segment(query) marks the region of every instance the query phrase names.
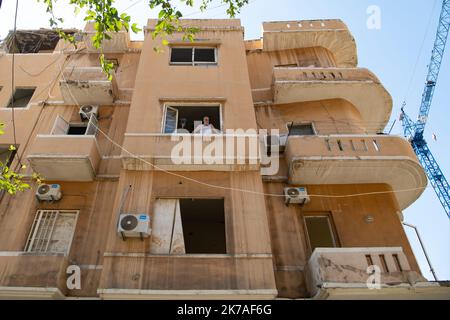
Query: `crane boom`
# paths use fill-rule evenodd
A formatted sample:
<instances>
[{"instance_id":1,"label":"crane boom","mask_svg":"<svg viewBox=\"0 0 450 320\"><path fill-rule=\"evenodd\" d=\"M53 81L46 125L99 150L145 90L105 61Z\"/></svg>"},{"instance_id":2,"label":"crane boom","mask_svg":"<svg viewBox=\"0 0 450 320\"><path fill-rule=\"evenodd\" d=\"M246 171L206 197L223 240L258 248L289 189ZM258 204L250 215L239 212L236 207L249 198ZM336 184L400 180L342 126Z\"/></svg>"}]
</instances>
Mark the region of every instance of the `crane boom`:
<instances>
[{"instance_id":1,"label":"crane boom","mask_svg":"<svg viewBox=\"0 0 450 320\"><path fill-rule=\"evenodd\" d=\"M423 136L424 131L428 118L444 54L450 28L450 0L443 0L442 8L441 12L430 63L428 66L428 73L417 120L415 123L405 112L402 105L400 120L401 119L405 137L409 140L433 187L448 217L450 218L450 186L435 158L432 154Z\"/></svg>"},{"instance_id":2,"label":"crane boom","mask_svg":"<svg viewBox=\"0 0 450 320\"><path fill-rule=\"evenodd\" d=\"M437 31L431 58L428 68L428 72L424 90L422 95L422 99L419 111L418 119L415 128L414 138L417 139L423 136L424 129L427 121L436 85L439 75L450 27L450 0L444 0L441 12Z\"/></svg>"}]
</instances>

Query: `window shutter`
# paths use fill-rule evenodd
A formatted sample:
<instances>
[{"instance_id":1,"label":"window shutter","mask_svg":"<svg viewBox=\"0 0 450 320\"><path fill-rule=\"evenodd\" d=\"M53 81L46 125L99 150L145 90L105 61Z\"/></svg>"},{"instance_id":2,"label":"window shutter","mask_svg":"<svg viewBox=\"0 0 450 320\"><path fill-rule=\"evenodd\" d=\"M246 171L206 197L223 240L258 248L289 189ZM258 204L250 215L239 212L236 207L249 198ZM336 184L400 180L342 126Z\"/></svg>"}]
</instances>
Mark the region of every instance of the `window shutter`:
<instances>
[{"instance_id":1,"label":"window shutter","mask_svg":"<svg viewBox=\"0 0 450 320\"><path fill-rule=\"evenodd\" d=\"M53 127L51 133L53 135L63 135L67 134L69 127L69 123L65 120L59 115L58 115L56 119Z\"/></svg>"},{"instance_id":2,"label":"window shutter","mask_svg":"<svg viewBox=\"0 0 450 320\"><path fill-rule=\"evenodd\" d=\"M172 107L167 106L166 110L165 125L164 129L164 133L173 133L176 131L178 123L178 110Z\"/></svg>"}]
</instances>

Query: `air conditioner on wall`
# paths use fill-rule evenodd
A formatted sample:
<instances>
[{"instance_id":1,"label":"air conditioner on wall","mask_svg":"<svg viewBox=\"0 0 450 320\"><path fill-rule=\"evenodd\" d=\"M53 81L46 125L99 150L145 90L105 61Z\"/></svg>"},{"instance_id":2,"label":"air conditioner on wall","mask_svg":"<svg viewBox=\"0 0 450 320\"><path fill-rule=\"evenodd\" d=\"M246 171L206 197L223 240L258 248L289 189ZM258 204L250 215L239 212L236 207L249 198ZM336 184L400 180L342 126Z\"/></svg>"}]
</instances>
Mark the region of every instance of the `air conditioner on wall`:
<instances>
[{"instance_id":1,"label":"air conditioner on wall","mask_svg":"<svg viewBox=\"0 0 450 320\"><path fill-rule=\"evenodd\" d=\"M293 204L300 204L302 205L307 203L310 202L310 197L308 196L307 189L304 187L286 187L288 188L284 188L285 203L286 205Z\"/></svg>"},{"instance_id":2,"label":"air conditioner on wall","mask_svg":"<svg viewBox=\"0 0 450 320\"><path fill-rule=\"evenodd\" d=\"M81 105L79 112L81 120L89 120L91 117L92 116L98 117L98 106L94 105L83 105L82 107Z\"/></svg>"},{"instance_id":3,"label":"air conditioner on wall","mask_svg":"<svg viewBox=\"0 0 450 320\"><path fill-rule=\"evenodd\" d=\"M37 189L36 194L36 198L40 201L57 201L61 199L62 197L61 186L58 184L41 184Z\"/></svg>"},{"instance_id":4,"label":"air conditioner on wall","mask_svg":"<svg viewBox=\"0 0 450 320\"><path fill-rule=\"evenodd\" d=\"M118 226L118 231L122 236L123 238L128 237L137 237L142 238L147 237L151 234L150 221L150 216L147 214L120 214Z\"/></svg>"}]
</instances>

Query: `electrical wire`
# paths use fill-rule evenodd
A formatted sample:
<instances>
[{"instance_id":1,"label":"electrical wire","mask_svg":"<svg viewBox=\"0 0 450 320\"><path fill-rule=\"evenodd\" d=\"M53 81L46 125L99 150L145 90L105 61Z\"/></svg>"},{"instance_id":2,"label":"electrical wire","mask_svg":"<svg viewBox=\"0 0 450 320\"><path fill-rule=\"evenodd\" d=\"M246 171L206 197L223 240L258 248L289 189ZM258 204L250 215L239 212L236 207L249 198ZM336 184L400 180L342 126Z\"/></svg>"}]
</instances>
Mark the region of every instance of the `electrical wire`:
<instances>
[{"instance_id":1,"label":"electrical wire","mask_svg":"<svg viewBox=\"0 0 450 320\"><path fill-rule=\"evenodd\" d=\"M13 50L12 55L11 79L11 87L12 93L11 104L12 114L11 112L12 117L13 135L14 147L17 151L17 138L16 134L15 115L15 104L14 106L15 100L15 50ZM17 29L17 24L18 8L19 0L16 0L15 10L13 38L15 42L15 40ZM18 159L18 163L22 166L21 160L21 156L19 154Z\"/></svg>"},{"instance_id":2,"label":"electrical wire","mask_svg":"<svg viewBox=\"0 0 450 320\"><path fill-rule=\"evenodd\" d=\"M96 130L102 134L105 138L118 148L132 157L145 163L158 171L201 185L212 188L245 193L258 195L272 197L284 197L284 194L278 194L268 193L245 189L222 186L205 182L166 170L154 164L131 152L121 145L108 136L109 135L102 130L94 123L92 123ZM420 187L407 189L397 190L381 191L361 193L357 193L345 195L336 195L314 194L310 194L309 197L324 198L348 198L374 195L389 194L393 194L423 190L429 187L428 186ZM71 97L78 107L80 105L71 91L63 72L62 71L63 82L67 87L67 89ZM81 110L86 116L88 115Z\"/></svg>"}]
</instances>

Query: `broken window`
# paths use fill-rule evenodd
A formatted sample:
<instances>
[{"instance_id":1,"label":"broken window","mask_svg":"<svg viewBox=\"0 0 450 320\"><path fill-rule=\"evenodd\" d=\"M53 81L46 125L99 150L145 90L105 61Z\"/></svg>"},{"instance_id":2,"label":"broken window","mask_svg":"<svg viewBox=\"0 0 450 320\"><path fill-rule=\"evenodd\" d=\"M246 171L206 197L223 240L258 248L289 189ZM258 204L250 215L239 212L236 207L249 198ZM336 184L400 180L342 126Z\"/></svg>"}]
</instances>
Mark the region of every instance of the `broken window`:
<instances>
[{"instance_id":1,"label":"broken window","mask_svg":"<svg viewBox=\"0 0 450 320\"><path fill-rule=\"evenodd\" d=\"M290 136L300 136L311 135L315 135L315 131L312 123L300 124L295 124L295 123L288 126Z\"/></svg>"},{"instance_id":2,"label":"broken window","mask_svg":"<svg viewBox=\"0 0 450 320\"><path fill-rule=\"evenodd\" d=\"M170 64L193 65L200 65L217 64L217 48L193 47L180 47L178 48L171 48Z\"/></svg>"},{"instance_id":3,"label":"broken window","mask_svg":"<svg viewBox=\"0 0 450 320\"><path fill-rule=\"evenodd\" d=\"M154 207L152 229L152 237L153 239L150 250L154 254L227 254L226 245L224 203L224 199L157 199Z\"/></svg>"},{"instance_id":4,"label":"broken window","mask_svg":"<svg viewBox=\"0 0 450 320\"><path fill-rule=\"evenodd\" d=\"M4 41L4 46L7 53L25 54L40 53L52 53L56 47L58 43L60 38L58 32L54 30L48 29L41 29L39 30L17 30L14 35L14 32L10 32ZM76 30L60 30L69 35L73 35Z\"/></svg>"},{"instance_id":5,"label":"broken window","mask_svg":"<svg viewBox=\"0 0 450 320\"><path fill-rule=\"evenodd\" d=\"M304 218L309 244L311 251L314 251L314 249L319 248L336 247L336 239L333 230L331 222L329 216L305 216Z\"/></svg>"},{"instance_id":6,"label":"broken window","mask_svg":"<svg viewBox=\"0 0 450 320\"><path fill-rule=\"evenodd\" d=\"M38 210L34 220L26 244L24 252L56 253L61 253L68 254L73 237L74 232L78 215L78 211L70 210Z\"/></svg>"},{"instance_id":7,"label":"broken window","mask_svg":"<svg viewBox=\"0 0 450 320\"><path fill-rule=\"evenodd\" d=\"M222 130L221 123L220 106L166 106L163 133L172 133L176 132L183 133L191 133L202 123L205 116L209 117L210 124L212 124L214 128L220 131Z\"/></svg>"},{"instance_id":8,"label":"broken window","mask_svg":"<svg viewBox=\"0 0 450 320\"><path fill-rule=\"evenodd\" d=\"M15 108L26 108L28 105L33 96L36 89L35 87L31 88L16 88L13 95L10 100L7 107L10 108L14 107Z\"/></svg>"},{"instance_id":9,"label":"broken window","mask_svg":"<svg viewBox=\"0 0 450 320\"><path fill-rule=\"evenodd\" d=\"M88 122L76 123L71 123L67 121L58 115L56 119L52 130L50 135L95 135L97 131L98 121L95 115L91 115L91 116Z\"/></svg>"}]
</instances>

